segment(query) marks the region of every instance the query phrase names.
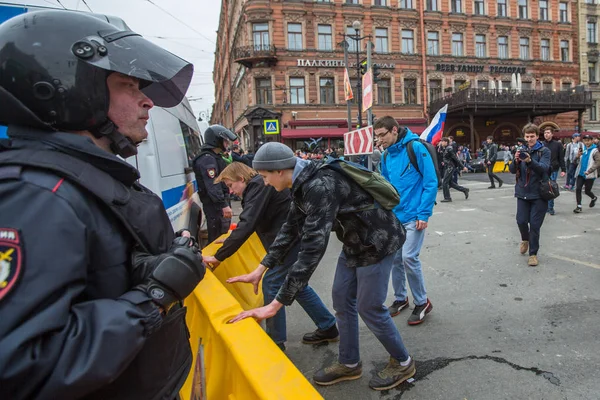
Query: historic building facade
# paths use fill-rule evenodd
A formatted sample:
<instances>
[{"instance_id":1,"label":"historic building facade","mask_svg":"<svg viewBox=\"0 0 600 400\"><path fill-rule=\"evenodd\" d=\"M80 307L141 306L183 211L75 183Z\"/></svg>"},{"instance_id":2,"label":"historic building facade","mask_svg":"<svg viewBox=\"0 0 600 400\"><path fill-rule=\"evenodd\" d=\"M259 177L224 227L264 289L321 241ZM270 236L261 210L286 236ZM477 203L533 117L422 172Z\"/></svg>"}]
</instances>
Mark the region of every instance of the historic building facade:
<instances>
[{"instance_id":1,"label":"historic building facade","mask_svg":"<svg viewBox=\"0 0 600 400\"><path fill-rule=\"evenodd\" d=\"M579 16L580 74L581 84L586 86L592 93L592 105L584 115L584 126L586 130L591 131L600 132L600 121L598 116L600 95L600 61L599 56L600 52L598 30L598 25L600 22L600 2L596 0L579 1L578 8Z\"/></svg>"},{"instance_id":2,"label":"historic building facade","mask_svg":"<svg viewBox=\"0 0 600 400\"><path fill-rule=\"evenodd\" d=\"M344 54L342 44L345 35L355 35L354 22L358 20L360 37L370 36L358 43L358 61L364 60L367 39L373 42L373 61L379 65L381 72L374 93L373 113L379 116L390 114L419 133L427 124L430 104L464 89L490 90L507 89L513 85L513 74L520 76L522 91L571 92L580 83L578 2L567 0L344 0L320 1L282 0L223 0L214 71L216 97L211 121L231 127L241 136L243 146L252 150L262 141L281 140L295 148L302 147L305 141L321 139L321 144L334 146L344 132L349 131L343 81ZM501 137L514 138L527 119L571 132L578 124L578 111L554 114L525 113L515 120L510 111L490 117L474 111L472 124L464 112L449 112L446 133L456 136L458 140L478 145L485 136L501 131ZM357 97L356 40L345 38L349 43L349 74ZM267 119L280 121L280 135L265 135L263 122ZM351 114L354 127L357 121L357 106L353 103Z\"/></svg>"}]
</instances>

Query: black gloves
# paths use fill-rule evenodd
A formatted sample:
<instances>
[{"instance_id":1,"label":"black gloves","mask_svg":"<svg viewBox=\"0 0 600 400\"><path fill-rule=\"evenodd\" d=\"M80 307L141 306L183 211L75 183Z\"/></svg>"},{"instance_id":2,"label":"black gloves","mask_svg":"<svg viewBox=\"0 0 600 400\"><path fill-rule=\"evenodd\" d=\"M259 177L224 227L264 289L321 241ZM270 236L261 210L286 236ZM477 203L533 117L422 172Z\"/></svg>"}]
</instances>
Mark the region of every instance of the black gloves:
<instances>
[{"instance_id":1,"label":"black gloves","mask_svg":"<svg viewBox=\"0 0 600 400\"><path fill-rule=\"evenodd\" d=\"M135 251L133 255L133 281L136 286L135 289L140 290L148 294L152 299L156 303L166 311L174 304L185 299L203 278L206 270L200 252L193 239L186 237L178 237L173 242L168 252L157 256Z\"/></svg>"}]
</instances>

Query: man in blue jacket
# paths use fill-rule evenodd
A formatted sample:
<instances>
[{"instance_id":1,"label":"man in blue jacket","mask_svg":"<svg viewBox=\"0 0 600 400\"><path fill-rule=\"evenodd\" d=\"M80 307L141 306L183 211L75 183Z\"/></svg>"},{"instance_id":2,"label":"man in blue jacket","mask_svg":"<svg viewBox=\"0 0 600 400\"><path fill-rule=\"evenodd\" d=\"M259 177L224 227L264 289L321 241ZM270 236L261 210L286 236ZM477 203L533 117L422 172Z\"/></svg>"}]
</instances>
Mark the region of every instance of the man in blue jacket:
<instances>
[{"instance_id":1,"label":"man in blue jacket","mask_svg":"<svg viewBox=\"0 0 600 400\"><path fill-rule=\"evenodd\" d=\"M426 315L433 309L427 295L419 254L422 247L429 218L432 214L438 187L437 176L433 160L427 149L419 140L418 136L405 127L400 127L394 117L386 116L374 123L374 134L378 144L386 149L380 165L383 176L394 185L401 197L400 204L393 210L406 229L406 240L402 248L396 253L392 270L392 281L395 297L393 304L389 307L390 315L395 316L409 306L406 284L407 277L413 296L415 307L408 321L409 326L422 323ZM409 159L409 145L415 153L418 170Z\"/></svg>"},{"instance_id":2,"label":"man in blue jacket","mask_svg":"<svg viewBox=\"0 0 600 400\"><path fill-rule=\"evenodd\" d=\"M517 212L516 217L521 236L520 253L524 254L529 251L528 266L538 266L538 255L540 230L548 208L548 201L541 198L540 193L540 187L543 177L547 177L551 162L551 151L539 141L539 128L533 124L527 124L523 129L524 138L527 142L527 148L516 152L514 161L509 167L511 173L516 174L515 195L517 199Z\"/></svg>"}]
</instances>

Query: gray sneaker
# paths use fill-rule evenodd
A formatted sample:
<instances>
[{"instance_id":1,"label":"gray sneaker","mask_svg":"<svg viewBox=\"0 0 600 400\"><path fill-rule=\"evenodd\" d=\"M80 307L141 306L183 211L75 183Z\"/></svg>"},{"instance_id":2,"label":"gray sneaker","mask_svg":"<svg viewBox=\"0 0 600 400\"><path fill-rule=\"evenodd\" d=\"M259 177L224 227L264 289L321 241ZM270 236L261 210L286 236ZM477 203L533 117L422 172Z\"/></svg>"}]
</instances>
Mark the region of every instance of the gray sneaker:
<instances>
[{"instance_id":1,"label":"gray sneaker","mask_svg":"<svg viewBox=\"0 0 600 400\"><path fill-rule=\"evenodd\" d=\"M395 358L390 358L390 360L386 367L372 378L369 383L370 388L380 391L392 389L415 375L416 371L414 359L411 358L409 365L403 366Z\"/></svg>"},{"instance_id":2,"label":"gray sneaker","mask_svg":"<svg viewBox=\"0 0 600 400\"><path fill-rule=\"evenodd\" d=\"M326 386L332 385L343 381L360 379L362 376L362 362L359 362L356 367L351 368L337 362L334 363L334 364L318 371L313 377L314 382L319 385Z\"/></svg>"},{"instance_id":3,"label":"gray sneaker","mask_svg":"<svg viewBox=\"0 0 600 400\"><path fill-rule=\"evenodd\" d=\"M398 315L401 311L409 306L409 302L407 297L404 301L395 300L388 308L391 317Z\"/></svg>"}]
</instances>

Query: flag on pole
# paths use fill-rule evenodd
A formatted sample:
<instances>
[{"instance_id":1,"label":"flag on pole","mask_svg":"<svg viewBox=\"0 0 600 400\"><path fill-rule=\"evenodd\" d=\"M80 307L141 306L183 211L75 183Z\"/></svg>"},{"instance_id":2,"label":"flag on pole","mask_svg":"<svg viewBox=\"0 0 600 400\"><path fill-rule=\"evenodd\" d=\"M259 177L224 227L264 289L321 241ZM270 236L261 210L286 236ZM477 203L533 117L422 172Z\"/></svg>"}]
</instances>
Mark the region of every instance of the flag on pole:
<instances>
[{"instance_id":1,"label":"flag on pole","mask_svg":"<svg viewBox=\"0 0 600 400\"><path fill-rule=\"evenodd\" d=\"M442 137L443 133L448 106L447 104L439 110L434 117L431 123L423 132L420 136L420 138L429 142L434 146L438 144Z\"/></svg>"},{"instance_id":2,"label":"flag on pole","mask_svg":"<svg viewBox=\"0 0 600 400\"><path fill-rule=\"evenodd\" d=\"M344 68L344 82L345 100L348 101L353 99L353 93L351 83L349 77L347 68Z\"/></svg>"}]
</instances>

